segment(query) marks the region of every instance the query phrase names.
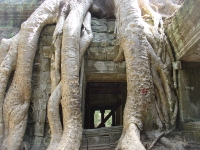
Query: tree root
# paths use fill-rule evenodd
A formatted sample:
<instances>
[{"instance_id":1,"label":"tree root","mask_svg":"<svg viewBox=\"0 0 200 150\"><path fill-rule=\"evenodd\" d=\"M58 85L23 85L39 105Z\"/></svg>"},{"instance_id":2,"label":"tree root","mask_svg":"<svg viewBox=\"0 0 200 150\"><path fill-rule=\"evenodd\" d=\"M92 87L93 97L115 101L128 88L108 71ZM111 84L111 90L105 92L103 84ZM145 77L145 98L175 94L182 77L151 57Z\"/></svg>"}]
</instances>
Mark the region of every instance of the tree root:
<instances>
[{"instance_id":1,"label":"tree root","mask_svg":"<svg viewBox=\"0 0 200 150\"><path fill-rule=\"evenodd\" d=\"M4 59L6 56L6 55L8 52L10 48L10 46L12 42L12 41L14 38L15 37L8 39L2 39L1 43L0 44L0 54L1 52L0 59L0 65Z\"/></svg>"},{"instance_id":2,"label":"tree root","mask_svg":"<svg viewBox=\"0 0 200 150\"><path fill-rule=\"evenodd\" d=\"M90 45L92 41L93 37L93 35L91 27L91 15L88 11L86 15L86 16L83 22L83 28L81 33L80 46L80 63L82 63L84 55L87 49Z\"/></svg>"},{"instance_id":3,"label":"tree root","mask_svg":"<svg viewBox=\"0 0 200 150\"><path fill-rule=\"evenodd\" d=\"M55 70L52 70L52 83L54 83L52 86L53 92L52 90L52 94L48 102L48 117L50 126L51 134L51 141L49 146L48 147L49 150L51 150L55 149L58 145L60 141L63 134L62 126L61 125L59 111L59 107L61 96L61 83L62 81L59 83L55 89L54 88L57 82L55 80L57 79L55 79L58 74L60 74L60 69L56 69L57 68L59 68L60 64L60 53L59 55L60 51L61 38L57 37L57 38L53 44L54 44L55 50L55 62L54 66ZM93 38L91 28L91 17L90 13L87 13L85 18L83 22L83 26L82 33L80 39L80 61L82 61L84 54L86 50L89 46ZM56 59L57 59L57 63L56 64ZM53 55L53 59L54 61L54 57ZM59 81L58 78L57 81ZM59 133L58 131L59 128Z\"/></svg>"},{"instance_id":4,"label":"tree root","mask_svg":"<svg viewBox=\"0 0 200 150\"><path fill-rule=\"evenodd\" d=\"M3 139L4 135L4 131L3 114L3 108L4 98L7 86L11 73L15 70L16 65L17 61L17 54L18 50L17 48L18 46L19 34L18 34L10 40L4 40L9 42L8 43L8 44L1 47L1 50L4 51L8 51L6 56L1 64L0 69L0 103L0 144L2 144ZM12 44L11 42L12 40ZM9 47L6 47L7 46Z\"/></svg>"},{"instance_id":5,"label":"tree root","mask_svg":"<svg viewBox=\"0 0 200 150\"><path fill-rule=\"evenodd\" d=\"M82 135L82 124L81 105L79 89L79 79L80 57L80 43L81 27L88 9L92 3L92 0L87 1L83 1L82 3L76 3L70 6L71 10L64 24L63 30L62 45L62 50L61 59L62 67L61 72L62 76L61 80L62 86L62 99L61 103L63 111L63 122L64 128L63 135L57 149L79 149L81 143Z\"/></svg>"},{"instance_id":6,"label":"tree root","mask_svg":"<svg viewBox=\"0 0 200 150\"><path fill-rule=\"evenodd\" d=\"M60 122L59 108L61 97L61 84L60 82L54 90L49 99L48 104L48 108L47 113L50 127L51 133L51 140L49 145L47 149L48 150L55 150L57 147L59 143L62 136L63 128L62 130L61 120Z\"/></svg>"},{"instance_id":7,"label":"tree root","mask_svg":"<svg viewBox=\"0 0 200 150\"><path fill-rule=\"evenodd\" d=\"M148 58L150 63L149 65L151 69L151 76L153 77L153 81L155 88L154 90L156 98L156 106L158 114L163 125L163 128L168 130L174 126L177 114L177 99L172 88L172 82L170 79L171 61L174 60L169 44L164 34L163 28L163 24L161 16L154 12L146 2L146 0L140 0L139 3L140 7L142 7L142 11L148 13L153 18L154 22L154 27L149 25L142 20L139 20L144 27L144 33L147 39L144 46L148 53ZM136 100L135 99L133 103L129 102L129 91L135 94L133 97L138 94L127 85L127 91L128 89L126 106L124 110L124 125L125 127L129 119L125 117L127 113L129 116L134 116L141 121L141 117L138 116L143 112L142 108L145 104L143 99L141 103ZM120 50L117 57L114 61L121 61L125 53L126 66L127 68L127 84L134 81L134 75L129 81L130 75L128 70L132 68L129 65L129 59L133 54L126 54L128 47L122 49L123 44L127 41L123 41L120 45ZM135 146L131 145L129 140L125 139L127 132L124 126L123 133L118 143L117 149L127 149L127 147L123 147L123 141L126 141L131 149L135 149ZM166 132L165 131L154 143L154 144L163 136L169 133ZM127 37L120 34L121 29L119 25L118 30L120 36L118 37ZM133 46L134 51L137 51L136 44ZM131 107L133 109L127 110L127 106ZM140 126L141 123L135 122L136 125ZM151 87L146 86L149 92ZM133 72L138 72L135 67ZM142 81L137 77L141 84ZM135 34L135 32L133 31L130 33ZM131 66L134 66L135 64L132 63ZM137 108L133 106L137 104ZM132 39L129 37L129 42ZM141 108L141 110L138 110L138 107ZM131 110L134 110L133 115ZM127 30L129 28L123 27ZM137 55L137 62L139 58ZM135 65L141 67L142 65ZM143 72L145 70L142 66ZM117 14L117 16L123 18ZM140 37L140 43L142 41ZM138 43L133 41L132 41L134 43ZM136 28L136 25L133 26ZM142 149L139 145L140 149ZM144 53L143 56L144 58Z\"/></svg>"},{"instance_id":8,"label":"tree root","mask_svg":"<svg viewBox=\"0 0 200 150\"><path fill-rule=\"evenodd\" d=\"M80 146L82 127L81 123L77 120L83 120L79 118L76 118L79 107L79 97L76 97L74 91L76 88L71 87L71 82L75 83L78 81L79 67L83 56L92 39L92 33L90 25L91 15L89 14L85 15L91 4L92 0L81 3L74 1L62 1L46 0L30 17L26 22L22 24L22 28L20 32L20 38L17 38L15 43L15 38L8 40L3 40L0 49L4 52L4 57L2 54L1 61L5 57L0 69L0 76L2 81L0 83L1 88L0 95L1 104L0 127L0 140L5 139L0 149L18 149L24 135L31 92L31 83L32 67L38 39L42 28L47 24L55 23L56 21L55 17L58 13L56 28L53 37L53 43L55 48L55 52L52 58L55 62L53 63L54 71L51 72L52 84L52 94L49 101L48 108L48 112L52 134L52 139L49 148L55 149L59 143L58 149L62 147L72 147L76 149ZM61 68L61 42L65 43L62 48L63 52L67 52L68 61L72 64L75 63L75 67L67 66L67 70L72 70L68 73L76 73L66 77L63 73L64 82L63 79L59 85L61 78L60 71L66 70ZM64 116L64 124L65 128L62 140L57 139L62 136L62 129L59 117L58 108L62 94L63 100L62 99L63 110L65 115L74 114L74 117L71 118ZM10 75L13 70L16 70L13 80L6 95L5 102L4 99L5 91L7 87L7 83ZM71 90L66 89L72 97L66 97L63 89L61 95L61 83L70 83L69 86ZM73 44L77 49L75 57L79 60L74 62L71 59L73 48ZM78 135L75 134L71 135L71 126L72 124L76 126L75 131ZM63 26L65 21L65 31L66 35L62 38L67 41L63 42L61 36L63 32ZM78 43L65 39L70 39L73 35ZM85 17L82 33L75 31L80 31L84 17ZM4 106L4 120L3 122L2 109L3 104ZM71 141L71 138L75 140L74 144L68 145ZM73 21L75 26L70 26ZM75 80L70 80L75 75ZM60 125L55 127L55 122ZM68 136L69 135L75 137L73 138ZM67 140L70 142L63 143ZM79 59L79 52L80 53L80 61ZM69 45L66 48L65 45ZM15 102L13 98L16 98ZM57 130L59 127L59 133ZM18 63L16 62L18 58ZM69 139L66 139L67 136ZM5 56L8 53L6 57Z\"/></svg>"},{"instance_id":9,"label":"tree root","mask_svg":"<svg viewBox=\"0 0 200 150\"><path fill-rule=\"evenodd\" d=\"M134 124L130 124L127 128L123 130L122 136L121 136L117 146L115 149L116 150L145 150L145 149L140 140L140 131L136 125Z\"/></svg>"},{"instance_id":10,"label":"tree root","mask_svg":"<svg viewBox=\"0 0 200 150\"><path fill-rule=\"evenodd\" d=\"M172 132L172 130L170 130L168 131L163 132L158 136L157 136L150 146L146 149L148 150L152 150L156 143L164 136L166 136Z\"/></svg>"},{"instance_id":11,"label":"tree root","mask_svg":"<svg viewBox=\"0 0 200 150\"><path fill-rule=\"evenodd\" d=\"M124 60L125 59L123 49L119 48L119 51L117 57L113 60L116 62L120 62Z\"/></svg>"},{"instance_id":12,"label":"tree root","mask_svg":"<svg viewBox=\"0 0 200 150\"><path fill-rule=\"evenodd\" d=\"M149 0L138 0L139 5L142 10L143 13L145 13L149 14L152 18L154 22L154 26L156 29L161 28L163 28L163 23L161 15L154 11L150 5L148 1Z\"/></svg>"},{"instance_id":13,"label":"tree root","mask_svg":"<svg viewBox=\"0 0 200 150\"><path fill-rule=\"evenodd\" d=\"M126 63L127 83L127 97L126 104L124 110L124 124L123 133L117 145L117 149L128 150L126 149L135 150L141 150L145 149L140 140L140 130L142 130L143 120L143 116L145 113L145 109L148 109L148 104L151 100L152 82L151 74L149 66L150 67L148 54L146 48L147 42L143 31L142 20L139 8L137 1L133 0L128 1L124 0L119 0L121 1L115 2L117 21L117 25L118 23L117 29L119 37L120 49L120 53L124 52L125 59Z\"/></svg>"},{"instance_id":14,"label":"tree root","mask_svg":"<svg viewBox=\"0 0 200 150\"><path fill-rule=\"evenodd\" d=\"M159 30L159 32L157 28L154 23L154 28L143 21L141 21L144 27L144 31L148 41L147 40L148 46L147 47L149 54L151 62L151 70L154 84L157 92L156 93L157 100L161 100L161 104L157 103L158 108L161 108L159 115L162 123L164 124L164 126L168 128L174 125L175 121L173 120L176 118L177 112L177 100L173 93L173 92L171 88L172 82L170 79L170 75L169 73L171 69L171 61L174 61L174 59L171 48L168 41L167 40L163 30L162 25ZM150 7L146 2L145 0L141 0L143 1L139 1L139 4L142 9L143 12L145 12L149 14L153 17L156 13L157 12L152 12L155 10L150 9ZM122 60L124 53L122 49L120 48L118 55L115 59L114 61L122 61ZM171 120L172 118L173 122Z\"/></svg>"}]
</instances>

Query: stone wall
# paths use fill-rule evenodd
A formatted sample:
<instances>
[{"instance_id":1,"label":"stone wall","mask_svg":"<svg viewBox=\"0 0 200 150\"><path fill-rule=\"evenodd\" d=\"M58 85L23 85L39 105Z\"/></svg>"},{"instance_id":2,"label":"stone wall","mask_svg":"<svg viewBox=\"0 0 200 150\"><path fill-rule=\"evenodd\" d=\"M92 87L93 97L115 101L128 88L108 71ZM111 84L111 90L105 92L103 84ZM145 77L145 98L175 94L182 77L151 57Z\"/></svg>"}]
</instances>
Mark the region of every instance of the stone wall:
<instances>
[{"instance_id":1,"label":"stone wall","mask_svg":"<svg viewBox=\"0 0 200 150\"><path fill-rule=\"evenodd\" d=\"M180 118L181 122L193 122L199 120L200 120L200 91L199 93L200 85L200 81L199 77L200 73L200 63L182 63L182 68L183 69L179 70L179 76L180 100L181 98L180 105Z\"/></svg>"},{"instance_id":2,"label":"stone wall","mask_svg":"<svg viewBox=\"0 0 200 150\"><path fill-rule=\"evenodd\" d=\"M27 127L26 134L24 139L30 143L32 147L32 150L44 149L48 146L50 139L50 131L46 114L47 110L47 103L50 96L51 86L50 74L51 66L51 55L53 51L53 48L51 47L52 39L52 35L55 28L55 24L50 26L46 26L43 30L39 39L37 51L35 58L33 69L32 82L32 95L31 102L29 110L29 114Z\"/></svg>"},{"instance_id":3,"label":"stone wall","mask_svg":"<svg viewBox=\"0 0 200 150\"><path fill-rule=\"evenodd\" d=\"M10 1L6 0L4 1L0 1L0 27L9 27L20 28L21 24L22 23L27 20L27 19L35 10L40 4L39 2L30 1L26 0L22 1L22 0L17 1L11 0Z\"/></svg>"},{"instance_id":4,"label":"stone wall","mask_svg":"<svg viewBox=\"0 0 200 150\"><path fill-rule=\"evenodd\" d=\"M199 73L200 67L200 27L199 18L200 10L199 8L200 0L186 0L183 5L175 14L172 18L170 24L166 27L166 31L169 39L172 45L174 51L175 59L179 61L180 66L177 71L178 75L178 86L179 108L179 119L178 124L179 130L181 130L187 141L194 141L198 142L200 139L200 130L198 126L200 125L200 95L199 91L200 87L200 80L199 82L200 75L200 71Z\"/></svg>"},{"instance_id":5,"label":"stone wall","mask_svg":"<svg viewBox=\"0 0 200 150\"><path fill-rule=\"evenodd\" d=\"M166 31L174 50L175 56L177 60L185 61L190 62L200 62L200 27L199 18L200 10L199 8L200 0L185 0L182 7L176 12L172 19L170 24L168 24L167 29Z\"/></svg>"},{"instance_id":6,"label":"stone wall","mask_svg":"<svg viewBox=\"0 0 200 150\"><path fill-rule=\"evenodd\" d=\"M114 32L114 28L115 24L114 20L110 20L108 21L105 19L93 19L91 25L92 23L92 29L94 38L92 43L90 47L86 52L85 57L85 70L86 78L87 82L93 82L91 81L98 82L111 82L115 81L120 82L126 82L126 72L125 61L117 63L113 61L117 55L118 53L119 47L118 47L116 38Z\"/></svg>"},{"instance_id":7,"label":"stone wall","mask_svg":"<svg viewBox=\"0 0 200 150\"><path fill-rule=\"evenodd\" d=\"M179 99L180 97L179 104L179 128L183 133L188 142L193 141L199 142L200 138L200 127L199 129L200 121L200 91L199 93L200 85L200 63L183 63L182 61L182 69L177 72L179 72L178 76L179 88Z\"/></svg>"}]
</instances>

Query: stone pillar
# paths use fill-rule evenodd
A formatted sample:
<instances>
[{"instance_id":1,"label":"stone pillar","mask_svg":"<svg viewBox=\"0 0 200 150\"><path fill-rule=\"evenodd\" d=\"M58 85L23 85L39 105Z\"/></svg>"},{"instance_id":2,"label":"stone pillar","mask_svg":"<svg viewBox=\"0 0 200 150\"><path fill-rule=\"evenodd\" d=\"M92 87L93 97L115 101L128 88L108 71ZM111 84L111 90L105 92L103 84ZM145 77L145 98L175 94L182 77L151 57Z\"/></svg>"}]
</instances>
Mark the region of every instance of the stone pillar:
<instances>
[{"instance_id":1,"label":"stone pillar","mask_svg":"<svg viewBox=\"0 0 200 150\"><path fill-rule=\"evenodd\" d=\"M101 114L101 122L103 122L104 118L104 116L105 110L101 109L103 110L100 110ZM102 127L105 127L105 124L103 124Z\"/></svg>"},{"instance_id":2,"label":"stone pillar","mask_svg":"<svg viewBox=\"0 0 200 150\"><path fill-rule=\"evenodd\" d=\"M94 109L90 109L90 129L93 129L94 127L94 116L95 110Z\"/></svg>"},{"instance_id":3,"label":"stone pillar","mask_svg":"<svg viewBox=\"0 0 200 150\"><path fill-rule=\"evenodd\" d=\"M116 126L116 113L115 111L112 115L112 126Z\"/></svg>"}]
</instances>

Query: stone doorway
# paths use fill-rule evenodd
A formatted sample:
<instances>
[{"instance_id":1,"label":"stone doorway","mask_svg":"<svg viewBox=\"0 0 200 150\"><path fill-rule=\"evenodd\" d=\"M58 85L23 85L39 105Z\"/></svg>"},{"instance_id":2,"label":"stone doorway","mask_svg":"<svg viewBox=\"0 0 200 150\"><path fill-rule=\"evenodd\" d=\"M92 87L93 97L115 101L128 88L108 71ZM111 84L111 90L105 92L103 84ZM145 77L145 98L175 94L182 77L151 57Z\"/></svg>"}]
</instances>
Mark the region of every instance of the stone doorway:
<instances>
[{"instance_id":1,"label":"stone doorway","mask_svg":"<svg viewBox=\"0 0 200 150\"><path fill-rule=\"evenodd\" d=\"M86 91L85 108L84 125L84 129L90 129L115 126L123 125L123 110L125 105L126 97L126 83L124 82L88 82L87 85Z\"/></svg>"}]
</instances>

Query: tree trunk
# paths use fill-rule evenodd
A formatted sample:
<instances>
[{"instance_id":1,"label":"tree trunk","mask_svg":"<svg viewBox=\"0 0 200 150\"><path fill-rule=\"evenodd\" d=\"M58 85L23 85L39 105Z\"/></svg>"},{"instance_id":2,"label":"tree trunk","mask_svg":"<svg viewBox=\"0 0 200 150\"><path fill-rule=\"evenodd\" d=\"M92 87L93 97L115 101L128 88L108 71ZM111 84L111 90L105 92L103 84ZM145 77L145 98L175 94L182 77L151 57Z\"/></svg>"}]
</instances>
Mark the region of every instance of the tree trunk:
<instances>
[{"instance_id":1,"label":"tree trunk","mask_svg":"<svg viewBox=\"0 0 200 150\"><path fill-rule=\"evenodd\" d=\"M70 4L71 10L64 24L63 30L61 60L62 67L61 68L61 72L62 76L61 80L62 86L62 101L61 101L63 112L63 120L64 126L63 135L57 149L59 150L64 149L76 150L80 147L82 136L82 123L81 106L81 102L79 90L79 82L80 50L79 52L81 29L82 23L89 8L92 3L92 0L85 0L80 2L77 0Z\"/></svg>"},{"instance_id":2,"label":"tree trunk","mask_svg":"<svg viewBox=\"0 0 200 150\"><path fill-rule=\"evenodd\" d=\"M147 42L145 36L143 29L142 22L141 13L138 5L137 0L120 0L115 1L117 24L118 24L117 31L118 36L120 45L120 49L124 51L125 59L126 63L127 83L127 98L125 107L124 112L124 126L123 133L120 139L120 141L116 149L122 149L131 150L136 149L140 150L145 149L140 141L140 131L138 131L142 129L142 119L144 110L147 109L147 105L150 100L150 96L152 88L152 81L150 71L150 67L148 55L146 49Z\"/></svg>"},{"instance_id":3,"label":"tree trunk","mask_svg":"<svg viewBox=\"0 0 200 150\"><path fill-rule=\"evenodd\" d=\"M122 55L124 54L126 63L127 83L127 99L124 111L124 126L123 133L116 149L145 149L140 141L140 137L139 130L142 130L143 120L145 116L145 110L148 109L148 103L155 102L160 119L163 124L163 129L169 130L174 127L177 114L177 99L174 92L170 75L171 63L174 59L169 45L163 31L163 24L161 16L151 8L148 0L115 0L115 10L117 25L117 31L120 47L119 53L115 61L120 61L123 59ZM149 25L142 19L141 10L143 14L148 13L154 22L154 26Z\"/></svg>"}]
</instances>

